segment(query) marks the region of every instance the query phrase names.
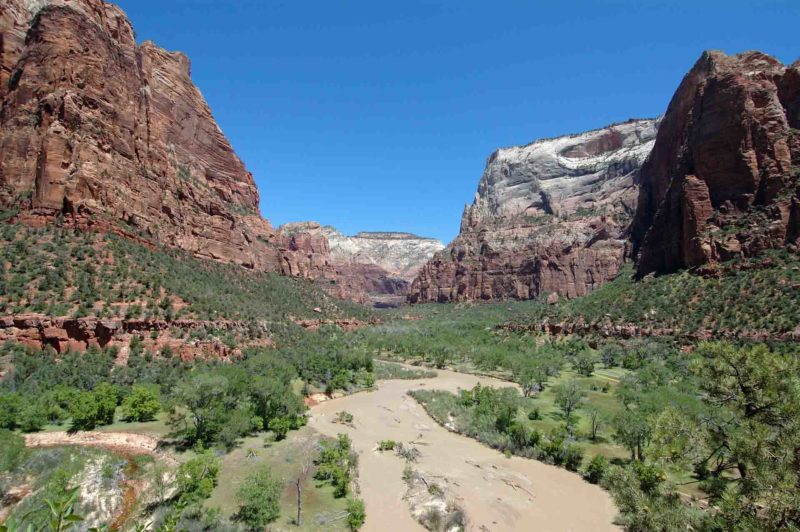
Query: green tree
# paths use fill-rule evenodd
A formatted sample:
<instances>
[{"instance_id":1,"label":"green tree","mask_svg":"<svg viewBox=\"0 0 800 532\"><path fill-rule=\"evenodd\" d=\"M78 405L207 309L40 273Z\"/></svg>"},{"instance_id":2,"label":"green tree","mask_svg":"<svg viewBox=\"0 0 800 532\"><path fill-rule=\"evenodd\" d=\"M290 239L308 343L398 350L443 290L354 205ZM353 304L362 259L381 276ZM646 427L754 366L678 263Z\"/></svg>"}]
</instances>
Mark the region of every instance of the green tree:
<instances>
[{"instance_id":1,"label":"green tree","mask_svg":"<svg viewBox=\"0 0 800 532\"><path fill-rule=\"evenodd\" d=\"M97 424L104 425L113 424L115 413L119 398L119 389L113 384L106 382L101 382L95 387L94 392L95 402L97 406Z\"/></svg>"},{"instance_id":2,"label":"green tree","mask_svg":"<svg viewBox=\"0 0 800 532\"><path fill-rule=\"evenodd\" d=\"M555 396L555 403L564 415L566 424L569 428L573 422L572 415L576 409L580 406L586 397L586 393L577 381L571 380L555 386L553 389Z\"/></svg>"},{"instance_id":3,"label":"green tree","mask_svg":"<svg viewBox=\"0 0 800 532\"><path fill-rule=\"evenodd\" d=\"M188 444L200 443L205 445L214 443L225 425L231 418L231 414L238 406L238 398L230 392L228 379L224 375L217 373L204 372L193 375L178 386L174 393L175 405L169 422L177 436L184 438Z\"/></svg>"},{"instance_id":4,"label":"green tree","mask_svg":"<svg viewBox=\"0 0 800 532\"><path fill-rule=\"evenodd\" d=\"M262 530L270 523L277 519L280 515L280 501L282 490L282 482L274 478L269 468L265 467L253 473L246 478L237 493L237 500L239 504L237 518L254 530Z\"/></svg>"},{"instance_id":5,"label":"green tree","mask_svg":"<svg viewBox=\"0 0 800 532\"><path fill-rule=\"evenodd\" d=\"M573 364L576 372L582 376L589 377L593 375L596 363L598 362L598 357L594 352L588 349L584 349L576 354L573 360Z\"/></svg>"},{"instance_id":6,"label":"green tree","mask_svg":"<svg viewBox=\"0 0 800 532\"><path fill-rule=\"evenodd\" d=\"M698 345L697 353L701 357L695 368L699 382L711 405L724 414L706 425L706 432L715 465L711 472L714 478L723 479L722 472L733 468L737 473L730 481L733 489L727 491L720 504L721 510L716 517L720 525L735 523L743 530L775 530L800 528L800 468L797 463L800 452L800 359L796 346L782 352L763 345L740 347L727 343L712 343Z\"/></svg>"},{"instance_id":7,"label":"green tree","mask_svg":"<svg viewBox=\"0 0 800 532\"><path fill-rule=\"evenodd\" d=\"M626 447L631 452L631 461L640 460L644 460L644 451L651 438L653 429L646 413L639 410L624 409L614 417L613 421L614 435L615 440Z\"/></svg>"},{"instance_id":8,"label":"green tree","mask_svg":"<svg viewBox=\"0 0 800 532\"><path fill-rule=\"evenodd\" d=\"M98 421L98 407L94 393L83 391L78 391L73 395L72 400L69 406L69 412L72 419L72 430L90 430L94 429Z\"/></svg>"},{"instance_id":9,"label":"green tree","mask_svg":"<svg viewBox=\"0 0 800 532\"><path fill-rule=\"evenodd\" d=\"M23 402L21 396L17 393L2 393L0 396L0 429L14 429L17 425L17 418L22 407Z\"/></svg>"},{"instance_id":10,"label":"green tree","mask_svg":"<svg viewBox=\"0 0 800 532\"><path fill-rule=\"evenodd\" d=\"M209 450L205 450L195 457L180 465L176 475L176 483L179 492L184 500L191 501L203 500L210 496L217 482L217 478L220 468L220 460Z\"/></svg>"},{"instance_id":11,"label":"green tree","mask_svg":"<svg viewBox=\"0 0 800 532\"><path fill-rule=\"evenodd\" d=\"M130 394L123 400L121 408L123 417L125 420L133 422L144 422L153 420L161 407L159 397L157 392L152 386L140 385L134 385Z\"/></svg>"},{"instance_id":12,"label":"green tree","mask_svg":"<svg viewBox=\"0 0 800 532\"><path fill-rule=\"evenodd\" d=\"M21 409L18 416L18 424L20 429L24 432L35 432L41 430L48 420L47 411L44 405L38 401L33 401Z\"/></svg>"}]
</instances>

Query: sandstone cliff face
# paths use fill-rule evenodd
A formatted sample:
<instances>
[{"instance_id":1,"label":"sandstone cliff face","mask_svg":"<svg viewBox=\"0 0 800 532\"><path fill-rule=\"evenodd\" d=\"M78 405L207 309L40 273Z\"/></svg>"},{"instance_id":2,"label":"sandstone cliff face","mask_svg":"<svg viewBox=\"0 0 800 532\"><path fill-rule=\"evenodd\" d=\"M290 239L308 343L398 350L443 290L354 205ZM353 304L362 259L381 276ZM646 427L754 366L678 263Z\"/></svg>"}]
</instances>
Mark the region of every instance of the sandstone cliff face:
<instances>
[{"instance_id":1,"label":"sandstone cliff face","mask_svg":"<svg viewBox=\"0 0 800 532\"><path fill-rule=\"evenodd\" d=\"M19 210L18 220L38 225L58 219L81 228L111 231L183 249L199 257L240 264L249 268L312 277L326 275L325 258L314 257L314 250L277 239L269 223L258 212L258 193L253 179L214 120L204 98L191 81L189 59L181 53L164 51L149 41L137 46L131 25L122 10L101 0L5 0L0 8L1 53L0 58L0 208Z\"/></svg>"},{"instance_id":2,"label":"sandstone cliff face","mask_svg":"<svg viewBox=\"0 0 800 532\"><path fill-rule=\"evenodd\" d=\"M719 52L706 52L682 81L670 104L659 131L653 152L641 170L638 206L632 232L635 251L639 253L637 270L640 275L670 272L758 254L767 249L794 244L800 235L800 76L800 61L789 67L762 53L750 52L731 57Z\"/></svg>"},{"instance_id":3,"label":"sandstone cliff face","mask_svg":"<svg viewBox=\"0 0 800 532\"><path fill-rule=\"evenodd\" d=\"M322 226L315 222L288 223L280 227L278 233L282 239L296 238L298 234L322 238L326 242L330 257L330 262L336 270L336 283L337 287L334 291L337 295L365 302L388 301L381 296L399 296L402 301L411 282L423 265L438 251L443 249L444 245L437 240L417 236L409 233L387 232L361 232L354 236L346 236L331 226Z\"/></svg>"},{"instance_id":4,"label":"sandstone cliff face","mask_svg":"<svg viewBox=\"0 0 800 532\"><path fill-rule=\"evenodd\" d=\"M344 235L332 227L327 226L320 229L329 242L332 261L337 264L361 264L376 265L391 275L411 283L421 268L435 253L443 249L444 245L436 239L421 237L409 233L393 232L361 232L352 237Z\"/></svg>"},{"instance_id":5,"label":"sandstone cliff face","mask_svg":"<svg viewBox=\"0 0 800 532\"><path fill-rule=\"evenodd\" d=\"M617 275L625 259L627 251L627 231L635 206L637 194L635 182L640 167L652 148L659 120L632 120L586 133L537 141L529 145L498 150L489 158L473 204L465 208L460 233L452 243L424 266L411 288L409 299L413 302L506 299L527 299L554 293L567 297L581 296Z\"/></svg>"}]
</instances>

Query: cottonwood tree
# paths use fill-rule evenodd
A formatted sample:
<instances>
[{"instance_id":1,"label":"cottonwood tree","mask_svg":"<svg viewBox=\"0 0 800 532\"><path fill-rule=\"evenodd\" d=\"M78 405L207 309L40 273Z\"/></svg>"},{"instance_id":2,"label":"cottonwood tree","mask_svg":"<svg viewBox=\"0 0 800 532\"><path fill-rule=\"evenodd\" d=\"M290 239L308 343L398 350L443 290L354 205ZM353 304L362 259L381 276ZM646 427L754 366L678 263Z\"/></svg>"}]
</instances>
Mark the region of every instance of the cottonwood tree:
<instances>
[{"instance_id":1,"label":"cottonwood tree","mask_svg":"<svg viewBox=\"0 0 800 532\"><path fill-rule=\"evenodd\" d=\"M590 426L590 437L593 441L597 439L597 435L602 424L603 420L601 415L598 409L594 407L590 407L586 409L589 418Z\"/></svg>"},{"instance_id":2,"label":"cottonwood tree","mask_svg":"<svg viewBox=\"0 0 800 532\"><path fill-rule=\"evenodd\" d=\"M572 414L579 407L586 397L586 393L577 381L571 380L555 386L553 389L555 396L555 403L560 408L564 415L567 427L572 427Z\"/></svg>"}]
</instances>

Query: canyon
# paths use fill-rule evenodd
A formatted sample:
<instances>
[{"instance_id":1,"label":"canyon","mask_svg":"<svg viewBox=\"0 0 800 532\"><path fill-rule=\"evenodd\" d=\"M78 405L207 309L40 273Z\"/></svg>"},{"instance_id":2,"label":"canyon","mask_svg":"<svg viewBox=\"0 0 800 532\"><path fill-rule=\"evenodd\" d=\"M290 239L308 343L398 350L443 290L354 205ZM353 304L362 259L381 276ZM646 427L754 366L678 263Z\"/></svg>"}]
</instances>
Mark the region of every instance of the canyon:
<instances>
[{"instance_id":1,"label":"canyon","mask_svg":"<svg viewBox=\"0 0 800 532\"><path fill-rule=\"evenodd\" d=\"M637 275L670 273L686 267L711 272L719 262L755 256L769 249L796 246L800 233L800 65L786 66L759 51L729 57L720 52L705 52L678 88L663 119L637 119L586 132L498 150L489 157L473 203L464 208L459 235L445 248L440 242L406 233L360 233L352 237L312 222L288 224L277 230L259 213L259 194L254 180L219 127L199 89L192 83L190 60L181 52L169 52L148 41L137 44L130 21L118 7L99 0L11 0L0 7L3 46L0 58L0 205L16 221L36 226L52 223L119 234L146 243L178 248L195 256L315 281L336 296L378 306L424 302L579 297L617 276L626 261L635 260Z\"/></svg>"},{"instance_id":2,"label":"canyon","mask_svg":"<svg viewBox=\"0 0 800 532\"><path fill-rule=\"evenodd\" d=\"M300 237L322 239L326 241L330 264L335 270L334 287L329 288L335 295L378 306L395 306L404 302L411 283L422 267L435 253L443 249L444 245L438 240L401 232L360 232L353 236L347 236L330 226L322 226L314 221L283 224L278 230L278 234L287 239Z\"/></svg>"}]
</instances>

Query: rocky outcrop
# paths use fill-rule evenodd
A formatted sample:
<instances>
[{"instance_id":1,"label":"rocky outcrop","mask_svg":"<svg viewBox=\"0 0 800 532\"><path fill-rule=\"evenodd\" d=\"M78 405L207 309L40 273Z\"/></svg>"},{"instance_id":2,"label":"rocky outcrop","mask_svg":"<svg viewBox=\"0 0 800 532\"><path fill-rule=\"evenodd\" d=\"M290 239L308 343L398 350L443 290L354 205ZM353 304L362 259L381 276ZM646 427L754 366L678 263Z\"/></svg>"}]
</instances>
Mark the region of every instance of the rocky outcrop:
<instances>
[{"instance_id":1,"label":"rocky outcrop","mask_svg":"<svg viewBox=\"0 0 800 532\"><path fill-rule=\"evenodd\" d=\"M282 225L278 231L279 238L286 240L296 238L303 234L307 238L321 238L326 242L331 264L336 272L334 293L339 296L364 302L394 304L393 296L403 302L411 282L423 265L438 251L445 247L437 240L399 232L361 232L354 236L346 236L331 226L322 226L315 222L299 222Z\"/></svg>"},{"instance_id":2,"label":"rocky outcrop","mask_svg":"<svg viewBox=\"0 0 800 532\"><path fill-rule=\"evenodd\" d=\"M252 337L253 323L226 320L208 321L183 319L175 320L122 320L118 319L51 317L39 314L22 314L0 318L0 343L11 341L33 349L53 348L57 353L81 352L93 347L97 348L116 347L119 353L117 362L125 365L132 337L138 335L144 349L154 353L162 352L167 346L174 355L185 361L190 361L198 358L229 359L241 356L241 349L229 347L220 339L212 335L220 330L235 335L239 333ZM251 345L267 346L273 343L268 339L269 323L256 324L263 339L244 342L240 347ZM190 332L201 332L202 340L173 335L173 331Z\"/></svg>"},{"instance_id":3,"label":"rocky outcrop","mask_svg":"<svg viewBox=\"0 0 800 532\"><path fill-rule=\"evenodd\" d=\"M582 319L567 319L560 321L552 321L545 319L539 322L529 323L507 323L497 326L498 330L509 331L517 333L532 333L556 336L588 335L609 338L618 338L623 339L657 337L683 340L695 344L701 341L720 340L766 342L800 342L800 325L790 331L779 332L762 329L758 330L735 330L720 328L711 329L701 328L695 331L685 331L679 328L652 326L626 322L616 323L609 319L588 322Z\"/></svg>"},{"instance_id":4,"label":"rocky outcrop","mask_svg":"<svg viewBox=\"0 0 800 532\"><path fill-rule=\"evenodd\" d=\"M639 275L674 272L679 269L697 267L712 268L719 262L757 255L768 249L796 244L800 231L800 61L789 67L758 51L728 57L720 52L705 52L683 80L672 99L659 131L653 152L641 170L638 205L632 232L634 248L638 254L637 271Z\"/></svg>"},{"instance_id":5,"label":"rocky outcrop","mask_svg":"<svg viewBox=\"0 0 800 532\"><path fill-rule=\"evenodd\" d=\"M569 298L583 295L617 275L628 253L627 232L637 198L636 181L640 167L652 148L659 120L633 120L577 135L540 140L528 145L498 150L489 158L473 204L465 208L459 234L453 242L424 266L411 288L409 299L414 302L536 298L541 294L555 294Z\"/></svg>"},{"instance_id":6,"label":"rocky outcrop","mask_svg":"<svg viewBox=\"0 0 800 532\"><path fill-rule=\"evenodd\" d=\"M0 7L0 96L3 102L0 117L0 208L17 211L17 220L38 225L58 220L80 228L110 231L186 250L195 256L238 264L249 268L310 277L325 275L325 261L305 248L277 239L269 223L259 215L259 195L253 179L214 120L204 98L191 81L189 59L181 53L164 51L149 41L137 46L130 22L119 8L100 0L5 0Z\"/></svg>"}]
</instances>

